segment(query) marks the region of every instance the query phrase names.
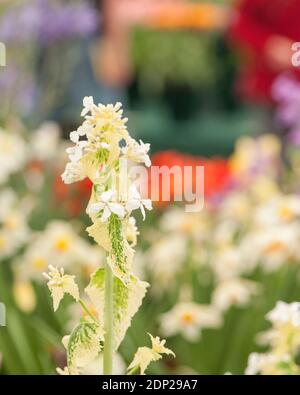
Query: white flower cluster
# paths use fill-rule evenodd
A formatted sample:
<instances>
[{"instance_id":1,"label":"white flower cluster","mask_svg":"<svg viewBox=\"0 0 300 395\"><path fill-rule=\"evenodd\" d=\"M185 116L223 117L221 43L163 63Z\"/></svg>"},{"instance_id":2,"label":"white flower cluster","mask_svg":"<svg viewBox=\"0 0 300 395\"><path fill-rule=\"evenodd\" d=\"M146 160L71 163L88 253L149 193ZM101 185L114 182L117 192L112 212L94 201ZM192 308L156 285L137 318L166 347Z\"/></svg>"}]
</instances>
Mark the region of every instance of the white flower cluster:
<instances>
[{"instance_id":1,"label":"white flower cluster","mask_svg":"<svg viewBox=\"0 0 300 395\"><path fill-rule=\"evenodd\" d=\"M31 242L27 247L21 257L17 258L15 262L15 269L18 274L18 278L24 281L34 280L41 281L41 274L46 270L49 265L56 265L67 269L72 267L73 272L83 278L88 278L91 273L100 265L104 265L105 259L103 252L79 236L73 229L69 223L62 221L55 220L48 223L44 231L36 232L31 235Z\"/></svg>"},{"instance_id":2,"label":"white flower cluster","mask_svg":"<svg viewBox=\"0 0 300 395\"><path fill-rule=\"evenodd\" d=\"M270 351L263 354L254 353L250 354L248 361L248 365L246 370L246 374L300 374L300 368L297 364L295 359L299 353L300 347L300 334L299 330L300 326L300 302L294 302L289 304L281 301L278 301L274 309L267 314L266 317L272 324L272 328L264 333L259 338L270 346Z\"/></svg>"},{"instance_id":3,"label":"white flower cluster","mask_svg":"<svg viewBox=\"0 0 300 395\"><path fill-rule=\"evenodd\" d=\"M205 211L191 215L177 206L164 211L158 229L144 232L150 247L147 251L139 254L139 259L143 264L145 277L148 273L153 281L152 289L159 296L176 289L185 277L186 271L192 271L199 276L199 282L213 287L210 296L210 307L224 313L233 306L245 309L255 296L260 294L265 290L257 283L248 279L260 267L265 275L288 265L299 266L300 258L299 242L300 238L300 197L296 194L288 194L281 192L275 179L274 167L278 159L278 144L271 136L259 142L257 150L254 149L255 142L251 140L251 155L258 152L267 161L267 171L261 162L259 170L255 173L248 168L249 163L243 163L243 158L248 162L247 151L233 155L235 169L240 171L241 178L245 171L251 173L251 182L245 185L242 178L235 189L224 195L217 205L207 202ZM180 332L186 337L187 332L197 326L197 319L190 320L190 330L187 320L184 327L177 314L182 309L189 313L189 305L180 301L161 318L161 330L166 336L170 336L167 320L163 317L176 321L174 334ZM200 335L201 327L199 323L196 337ZM186 302L194 304L193 297ZM246 147L239 147L243 152ZM198 315L193 312L193 317Z\"/></svg>"},{"instance_id":4,"label":"white flower cluster","mask_svg":"<svg viewBox=\"0 0 300 395\"><path fill-rule=\"evenodd\" d=\"M101 155L108 155L111 162L119 157L120 152L124 158L139 163L145 163L146 167L152 165L148 155L150 144L145 144L140 140L140 144L129 135L126 128L127 118L122 118L123 111L121 103L112 104L106 106L101 104L95 105L92 97L84 97L83 102L84 108L81 114L86 119L83 123L77 130L70 133L70 139L75 145L67 149L67 152L70 160L62 177L65 183L72 183L89 176L95 184L100 172L99 163L97 163L96 156L101 157ZM93 158L89 157L95 161L94 173L89 171L90 162L85 164L87 157L93 153ZM126 145L122 148L119 143L123 139Z\"/></svg>"},{"instance_id":5,"label":"white flower cluster","mask_svg":"<svg viewBox=\"0 0 300 395\"><path fill-rule=\"evenodd\" d=\"M75 145L67 149L69 159L62 177L63 181L67 184L82 180L88 176L96 187L96 192L88 207L87 211L91 216L95 215L99 216L102 222L106 222L113 212L121 219L130 214L133 210L140 209L145 219L145 208L151 210L152 206L150 199L143 199L134 184L121 179L119 172L120 161L126 160L130 163L141 163L150 167L151 163L148 152L151 145L138 142L129 136L126 126L127 118L122 118L123 111L120 103L113 105L95 105L91 97L85 97L83 101L84 108L81 115L85 117L83 124L75 131L71 132L70 139ZM124 183L126 190L122 190L120 183Z\"/></svg>"}]
</instances>

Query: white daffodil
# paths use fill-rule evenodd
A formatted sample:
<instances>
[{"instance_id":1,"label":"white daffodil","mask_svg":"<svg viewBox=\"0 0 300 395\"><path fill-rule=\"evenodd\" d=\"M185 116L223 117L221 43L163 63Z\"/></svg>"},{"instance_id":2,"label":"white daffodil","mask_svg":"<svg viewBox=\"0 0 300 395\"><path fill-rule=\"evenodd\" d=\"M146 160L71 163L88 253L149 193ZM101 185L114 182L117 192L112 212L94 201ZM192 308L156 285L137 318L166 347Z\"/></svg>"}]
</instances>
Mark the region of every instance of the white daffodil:
<instances>
[{"instance_id":1,"label":"white daffodil","mask_svg":"<svg viewBox=\"0 0 300 395\"><path fill-rule=\"evenodd\" d=\"M7 132L0 128L0 166L1 170L0 175L0 184L3 184L7 181L11 174L15 173L23 168L28 158L28 152L27 147L25 142L21 136L17 134Z\"/></svg>"},{"instance_id":2,"label":"white daffodil","mask_svg":"<svg viewBox=\"0 0 300 395\"><path fill-rule=\"evenodd\" d=\"M292 361L297 354L298 356L300 344L300 336L299 332L300 324L300 302L294 302L289 304L278 300L274 309L269 312L265 317L271 322L272 326L268 331L259 334L259 341L265 345L269 345L272 354L276 356L280 359L282 359L286 356L292 357ZM260 354L257 358L263 358ZM286 367L291 369L291 365Z\"/></svg>"},{"instance_id":3,"label":"white daffodil","mask_svg":"<svg viewBox=\"0 0 300 395\"><path fill-rule=\"evenodd\" d=\"M183 210L179 207L175 206L166 211L162 216L160 220L160 225L161 229L165 232L170 232L178 234L182 234L185 238L187 236L196 241L200 243L210 238L210 219L207 213L203 211L196 213L188 213Z\"/></svg>"},{"instance_id":4,"label":"white daffodil","mask_svg":"<svg viewBox=\"0 0 300 395\"><path fill-rule=\"evenodd\" d=\"M241 252L244 257L246 257L247 265L255 267L259 262L266 272L273 272L279 269L284 264L292 259L297 259L300 253L299 248L299 241L300 229L299 224L295 223L287 224L272 226L266 228L262 228L248 233L241 243Z\"/></svg>"},{"instance_id":5,"label":"white daffodil","mask_svg":"<svg viewBox=\"0 0 300 395\"><path fill-rule=\"evenodd\" d=\"M49 264L49 273L43 273L44 277L49 280L47 284L52 296L53 301L54 311L56 311L65 293L70 294L77 302L79 299L79 290L77 285L74 280L75 276L68 275L64 274L64 270L62 267L60 270L56 268Z\"/></svg>"},{"instance_id":6,"label":"white daffodil","mask_svg":"<svg viewBox=\"0 0 300 395\"><path fill-rule=\"evenodd\" d=\"M188 240L181 235L175 234L170 234L158 239L160 240L153 244L146 254L147 263L147 267L154 279L153 284L152 291L158 293L168 289L174 285L176 277L177 276L185 261L188 251Z\"/></svg>"},{"instance_id":7,"label":"white daffodil","mask_svg":"<svg viewBox=\"0 0 300 395\"><path fill-rule=\"evenodd\" d=\"M289 367L288 366L292 362L289 355L279 356L275 354L271 353L266 353L262 354L256 353L251 353L248 360L248 364L244 374L249 375L255 375L259 374L266 375L280 375L285 374L288 372L281 367L285 366Z\"/></svg>"},{"instance_id":8,"label":"white daffodil","mask_svg":"<svg viewBox=\"0 0 300 395\"><path fill-rule=\"evenodd\" d=\"M165 347L166 340L162 340L158 337L153 337L150 333L149 335L151 339L152 348L146 347L139 347L135 355L133 360L129 366L128 365L128 370L129 374L134 371L139 370L141 375L144 375L146 370L151 362L156 361L162 358L162 354L171 355L175 357L175 354L169 349Z\"/></svg>"},{"instance_id":9,"label":"white daffodil","mask_svg":"<svg viewBox=\"0 0 300 395\"><path fill-rule=\"evenodd\" d=\"M6 188L0 194L0 258L6 258L12 255L21 247L22 247L29 238L31 233L27 224L27 219L29 211L25 201L19 201L18 197L12 189Z\"/></svg>"},{"instance_id":10,"label":"white daffodil","mask_svg":"<svg viewBox=\"0 0 300 395\"><path fill-rule=\"evenodd\" d=\"M235 191L225 197L221 204L220 209L220 217L224 220L230 220L239 223L242 221L246 222L251 216L252 208L251 202L249 196L244 192L239 191Z\"/></svg>"},{"instance_id":11,"label":"white daffodil","mask_svg":"<svg viewBox=\"0 0 300 395\"><path fill-rule=\"evenodd\" d=\"M288 323L296 328L300 327L300 302L294 302L289 304L278 300L274 309L269 312L266 317L273 325L277 327Z\"/></svg>"},{"instance_id":12,"label":"white daffodil","mask_svg":"<svg viewBox=\"0 0 300 395\"><path fill-rule=\"evenodd\" d=\"M300 200L299 196L295 195L279 195L263 204L258 207L255 213L254 219L254 223L256 226L263 227L272 226L290 223L300 218Z\"/></svg>"},{"instance_id":13,"label":"white daffodil","mask_svg":"<svg viewBox=\"0 0 300 395\"><path fill-rule=\"evenodd\" d=\"M173 336L180 333L189 341L197 341L201 335L201 330L204 328L217 328L221 325L222 321L220 313L215 307L207 305L203 305L192 302L182 302L177 304L169 311L162 315L160 321L162 333L166 336Z\"/></svg>"},{"instance_id":14,"label":"white daffodil","mask_svg":"<svg viewBox=\"0 0 300 395\"><path fill-rule=\"evenodd\" d=\"M34 280L41 281L41 274L46 271L48 266L53 262L60 267L68 268L72 267L75 274L85 278L95 270L100 264L104 262L104 256L103 252L79 236L73 229L69 223L62 221L50 221L44 231L37 232L32 234L30 242L22 255L15 260L14 265L14 269L20 278L24 281Z\"/></svg>"},{"instance_id":15,"label":"white daffodil","mask_svg":"<svg viewBox=\"0 0 300 395\"><path fill-rule=\"evenodd\" d=\"M139 143L133 139L130 139L126 146L122 148L122 152L125 157L129 160L131 160L134 162L140 163L144 163L147 167L151 167L151 161L149 157L148 153L150 149L150 144L146 144L141 140L139 140Z\"/></svg>"},{"instance_id":16,"label":"white daffodil","mask_svg":"<svg viewBox=\"0 0 300 395\"><path fill-rule=\"evenodd\" d=\"M300 336L299 332L300 324L300 302L294 302L289 304L278 300L274 309L267 314L266 317L272 324L272 328L263 334L270 344L275 353L282 355L286 353L295 354L298 352L300 345Z\"/></svg>"},{"instance_id":17,"label":"white daffodil","mask_svg":"<svg viewBox=\"0 0 300 395\"><path fill-rule=\"evenodd\" d=\"M238 248L230 247L229 246L225 248L221 248L217 253L216 256L212 261L212 268L216 276L218 281L223 281L232 278L237 277L242 274L246 270L243 259Z\"/></svg>"},{"instance_id":18,"label":"white daffodil","mask_svg":"<svg viewBox=\"0 0 300 395\"><path fill-rule=\"evenodd\" d=\"M47 121L42 124L31 136L30 146L32 153L33 158L40 160L47 160L55 158L57 154L57 150L59 146L60 130L59 125L54 122Z\"/></svg>"},{"instance_id":19,"label":"white daffodil","mask_svg":"<svg viewBox=\"0 0 300 395\"><path fill-rule=\"evenodd\" d=\"M93 203L89 206L88 211L89 214L97 214L101 212L102 212L101 219L102 222L106 222L112 213L116 214L119 218L124 218L125 214L125 210L122 204L116 202L116 191L112 190L109 190L104 192L100 195L100 200L95 203Z\"/></svg>"},{"instance_id":20,"label":"white daffodil","mask_svg":"<svg viewBox=\"0 0 300 395\"><path fill-rule=\"evenodd\" d=\"M133 184L129 189L128 194L128 198L126 204L126 208L129 213L134 210L139 209L140 209L142 213L143 218L144 220L146 215L145 212L145 208L148 210L152 210L152 203L150 199L143 199L137 189Z\"/></svg>"},{"instance_id":21,"label":"white daffodil","mask_svg":"<svg viewBox=\"0 0 300 395\"><path fill-rule=\"evenodd\" d=\"M243 279L238 278L234 278L219 283L215 289L212 296L212 302L214 306L222 311L226 310L232 306L245 307L249 303L252 296L258 292L258 287L256 283Z\"/></svg>"}]
</instances>

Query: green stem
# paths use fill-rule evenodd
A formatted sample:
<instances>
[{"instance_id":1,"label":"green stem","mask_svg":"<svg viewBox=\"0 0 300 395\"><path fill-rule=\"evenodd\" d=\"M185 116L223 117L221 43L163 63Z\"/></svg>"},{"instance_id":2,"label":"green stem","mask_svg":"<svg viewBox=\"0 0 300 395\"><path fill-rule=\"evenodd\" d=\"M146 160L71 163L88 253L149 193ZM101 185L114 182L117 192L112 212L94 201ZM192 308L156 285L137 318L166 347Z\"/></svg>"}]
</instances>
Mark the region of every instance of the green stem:
<instances>
[{"instance_id":1,"label":"green stem","mask_svg":"<svg viewBox=\"0 0 300 395\"><path fill-rule=\"evenodd\" d=\"M104 354L103 363L103 371L105 375L111 375L112 373L113 346L113 274L111 268L106 264L105 277L105 319L104 323L105 329Z\"/></svg>"}]
</instances>

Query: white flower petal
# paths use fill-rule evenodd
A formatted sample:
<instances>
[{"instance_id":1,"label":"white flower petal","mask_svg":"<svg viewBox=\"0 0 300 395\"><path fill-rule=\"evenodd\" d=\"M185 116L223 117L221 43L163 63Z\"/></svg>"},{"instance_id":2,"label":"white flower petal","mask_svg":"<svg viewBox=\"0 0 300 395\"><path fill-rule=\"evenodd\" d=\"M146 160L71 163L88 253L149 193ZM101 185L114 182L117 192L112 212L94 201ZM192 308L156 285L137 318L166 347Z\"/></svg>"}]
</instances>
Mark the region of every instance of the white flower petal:
<instances>
[{"instance_id":1,"label":"white flower petal","mask_svg":"<svg viewBox=\"0 0 300 395\"><path fill-rule=\"evenodd\" d=\"M103 222L107 221L108 217L109 218L111 214L111 212L108 206L105 206L102 217L101 216L101 221Z\"/></svg>"},{"instance_id":2,"label":"white flower petal","mask_svg":"<svg viewBox=\"0 0 300 395\"><path fill-rule=\"evenodd\" d=\"M109 207L112 212L117 215L121 218L124 218L125 214L125 210L123 206L121 204L117 203L109 203Z\"/></svg>"},{"instance_id":3,"label":"white flower petal","mask_svg":"<svg viewBox=\"0 0 300 395\"><path fill-rule=\"evenodd\" d=\"M103 202L107 203L111 201L115 195L115 192L113 190L109 190L104 192L103 192L100 197Z\"/></svg>"}]
</instances>

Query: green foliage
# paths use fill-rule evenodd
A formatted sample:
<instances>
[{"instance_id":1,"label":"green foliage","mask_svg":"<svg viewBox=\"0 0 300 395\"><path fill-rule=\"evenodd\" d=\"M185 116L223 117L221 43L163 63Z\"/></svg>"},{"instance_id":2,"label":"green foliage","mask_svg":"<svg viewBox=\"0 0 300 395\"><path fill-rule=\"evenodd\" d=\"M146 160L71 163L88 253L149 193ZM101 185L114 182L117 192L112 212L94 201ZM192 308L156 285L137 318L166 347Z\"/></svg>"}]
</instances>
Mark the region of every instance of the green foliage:
<instances>
[{"instance_id":1,"label":"green foliage","mask_svg":"<svg viewBox=\"0 0 300 395\"><path fill-rule=\"evenodd\" d=\"M194 90L205 87L211 86L215 80L217 61L214 51L214 36L204 33L200 34L195 32L179 31L166 31L150 30L143 28L138 28L134 31L133 40L133 60L136 71L140 89L143 94L156 93L160 93L165 90L167 86L181 86L190 88Z\"/></svg>"}]
</instances>

